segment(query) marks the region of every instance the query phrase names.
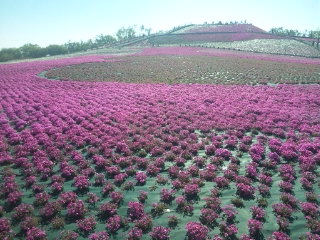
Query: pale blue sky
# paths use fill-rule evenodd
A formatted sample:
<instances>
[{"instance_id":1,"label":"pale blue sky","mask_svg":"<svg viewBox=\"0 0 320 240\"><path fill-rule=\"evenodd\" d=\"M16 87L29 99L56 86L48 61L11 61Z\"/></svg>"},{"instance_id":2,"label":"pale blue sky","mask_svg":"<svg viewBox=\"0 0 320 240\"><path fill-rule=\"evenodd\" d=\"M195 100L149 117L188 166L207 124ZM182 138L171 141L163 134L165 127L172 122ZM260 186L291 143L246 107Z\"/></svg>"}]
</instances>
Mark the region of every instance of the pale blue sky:
<instances>
[{"instance_id":1,"label":"pale blue sky","mask_svg":"<svg viewBox=\"0 0 320 240\"><path fill-rule=\"evenodd\" d=\"M0 0L0 48L11 47L18 47L26 43L34 43L44 47L50 44L63 44L70 40L75 41L93 39L100 34L115 34L117 30L123 26L139 25L143 24L147 27L151 27L153 31L168 30L175 26L190 23L198 23L217 21L237 21L246 20L265 30L281 26L292 29L305 30L320 30L320 0L201 0L76 0Z\"/></svg>"}]
</instances>

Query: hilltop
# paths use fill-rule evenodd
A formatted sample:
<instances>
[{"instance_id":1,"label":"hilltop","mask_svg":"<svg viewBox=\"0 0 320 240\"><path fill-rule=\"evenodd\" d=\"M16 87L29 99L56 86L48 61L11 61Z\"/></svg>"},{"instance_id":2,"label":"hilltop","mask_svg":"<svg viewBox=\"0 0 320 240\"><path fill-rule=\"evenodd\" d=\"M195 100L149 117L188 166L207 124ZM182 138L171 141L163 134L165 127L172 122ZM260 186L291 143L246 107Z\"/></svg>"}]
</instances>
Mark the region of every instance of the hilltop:
<instances>
[{"instance_id":1,"label":"hilltop","mask_svg":"<svg viewBox=\"0 0 320 240\"><path fill-rule=\"evenodd\" d=\"M243 51L266 53L310 57L320 57L320 52L316 45L317 39L313 38L302 37L282 36L271 33L264 30L251 24L203 24L201 25L191 24L183 27L180 27L164 34L156 34L136 40L125 44L126 46L131 45L148 46L152 47L165 46L196 46L218 48L229 49Z\"/></svg>"}]
</instances>

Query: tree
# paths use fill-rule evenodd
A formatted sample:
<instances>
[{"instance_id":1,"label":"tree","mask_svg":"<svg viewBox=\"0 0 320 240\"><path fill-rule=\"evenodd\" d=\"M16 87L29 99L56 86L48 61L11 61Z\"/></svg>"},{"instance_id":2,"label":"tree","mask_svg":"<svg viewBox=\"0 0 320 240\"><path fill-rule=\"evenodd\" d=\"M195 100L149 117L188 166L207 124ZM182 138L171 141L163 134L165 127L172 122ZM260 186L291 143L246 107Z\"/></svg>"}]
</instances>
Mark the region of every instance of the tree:
<instances>
[{"instance_id":1,"label":"tree","mask_svg":"<svg viewBox=\"0 0 320 240\"><path fill-rule=\"evenodd\" d=\"M129 26L131 27L126 27L128 28L123 27L118 30L116 34L117 38L119 41L124 40L125 40L135 37L136 32L135 30L135 26Z\"/></svg>"},{"instance_id":2,"label":"tree","mask_svg":"<svg viewBox=\"0 0 320 240\"><path fill-rule=\"evenodd\" d=\"M101 47L116 42L116 40L113 36L109 35L105 35L101 34L96 37L95 42L98 47Z\"/></svg>"},{"instance_id":3,"label":"tree","mask_svg":"<svg viewBox=\"0 0 320 240\"><path fill-rule=\"evenodd\" d=\"M8 61L12 60L19 59L22 57L20 50L17 48L3 48L5 49L1 49L0 54L0 60L1 62Z\"/></svg>"},{"instance_id":4,"label":"tree","mask_svg":"<svg viewBox=\"0 0 320 240\"><path fill-rule=\"evenodd\" d=\"M309 31L308 36L308 37L313 38L320 38L320 30L316 31Z\"/></svg>"},{"instance_id":5,"label":"tree","mask_svg":"<svg viewBox=\"0 0 320 240\"><path fill-rule=\"evenodd\" d=\"M68 51L66 47L65 46L57 45L50 45L45 48L46 55L47 54L48 54L52 56L55 55L64 54L68 53Z\"/></svg>"},{"instance_id":6,"label":"tree","mask_svg":"<svg viewBox=\"0 0 320 240\"><path fill-rule=\"evenodd\" d=\"M64 45L67 49L69 53L79 52L80 51L84 51L90 48L90 46L89 48L90 42L82 42L84 41L76 42L70 42L70 41Z\"/></svg>"},{"instance_id":7,"label":"tree","mask_svg":"<svg viewBox=\"0 0 320 240\"><path fill-rule=\"evenodd\" d=\"M151 28L146 28L145 30L148 36L150 36L150 34L152 30Z\"/></svg>"},{"instance_id":8,"label":"tree","mask_svg":"<svg viewBox=\"0 0 320 240\"><path fill-rule=\"evenodd\" d=\"M29 44L31 43L27 44L26 44L21 47L20 48L22 55L23 58L33 58L42 57L46 55L45 49L41 48L40 46L35 44Z\"/></svg>"}]
</instances>

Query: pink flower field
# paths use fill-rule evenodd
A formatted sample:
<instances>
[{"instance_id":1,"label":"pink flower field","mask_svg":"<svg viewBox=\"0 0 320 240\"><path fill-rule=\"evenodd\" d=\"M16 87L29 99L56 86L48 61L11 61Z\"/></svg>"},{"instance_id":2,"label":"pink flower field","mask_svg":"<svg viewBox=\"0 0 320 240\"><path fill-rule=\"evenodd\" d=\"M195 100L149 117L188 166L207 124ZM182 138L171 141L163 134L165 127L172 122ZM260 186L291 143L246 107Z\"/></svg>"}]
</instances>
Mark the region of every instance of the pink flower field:
<instances>
[{"instance_id":1,"label":"pink flower field","mask_svg":"<svg viewBox=\"0 0 320 240\"><path fill-rule=\"evenodd\" d=\"M119 56L96 55L52 60L28 62L0 65L0 161L1 177L0 200L0 239L24 239L33 240L56 239L153 239L157 240L176 239L202 240L215 239L320 239L319 199L320 189L319 173L320 157L320 86L316 84L288 84L260 85L182 84L119 82L83 81L68 80L62 81L43 78L39 74L52 69L88 63L111 63L124 60ZM317 67L320 63L317 59L293 58L285 56L257 55L221 50L176 47L172 48L149 48L134 57L158 56L180 56L235 57L240 60L249 59L279 63L303 65Z\"/></svg>"}]
</instances>

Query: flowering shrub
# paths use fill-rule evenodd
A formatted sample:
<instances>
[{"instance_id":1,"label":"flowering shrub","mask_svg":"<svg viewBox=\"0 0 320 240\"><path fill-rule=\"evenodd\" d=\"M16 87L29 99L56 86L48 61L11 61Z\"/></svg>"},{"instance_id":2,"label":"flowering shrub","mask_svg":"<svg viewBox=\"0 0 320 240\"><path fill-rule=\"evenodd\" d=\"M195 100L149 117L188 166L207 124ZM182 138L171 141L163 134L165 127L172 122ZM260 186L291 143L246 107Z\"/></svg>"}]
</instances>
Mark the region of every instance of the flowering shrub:
<instances>
[{"instance_id":1,"label":"flowering shrub","mask_svg":"<svg viewBox=\"0 0 320 240\"><path fill-rule=\"evenodd\" d=\"M187 236L189 240L205 240L207 237L209 230L209 229L200 223L196 222L188 222L185 227L187 231Z\"/></svg>"},{"instance_id":2,"label":"flowering shrub","mask_svg":"<svg viewBox=\"0 0 320 240\"><path fill-rule=\"evenodd\" d=\"M217 177L213 180L216 182L218 188L226 188L228 187L230 182L227 178L223 177Z\"/></svg>"},{"instance_id":3,"label":"flowering shrub","mask_svg":"<svg viewBox=\"0 0 320 240\"><path fill-rule=\"evenodd\" d=\"M215 156L224 158L225 159L229 159L230 155L231 157L231 152L227 149L219 148L217 150L216 148L215 155Z\"/></svg>"},{"instance_id":4,"label":"flowering shrub","mask_svg":"<svg viewBox=\"0 0 320 240\"><path fill-rule=\"evenodd\" d=\"M88 193L86 201L87 202L90 204L88 205L95 206L95 204L99 201L99 197L94 193Z\"/></svg>"},{"instance_id":5,"label":"flowering shrub","mask_svg":"<svg viewBox=\"0 0 320 240\"><path fill-rule=\"evenodd\" d=\"M256 206L252 206L250 209L250 210L252 213L252 218L256 220L263 221L265 216L265 211L261 208Z\"/></svg>"},{"instance_id":6,"label":"flowering shrub","mask_svg":"<svg viewBox=\"0 0 320 240\"><path fill-rule=\"evenodd\" d=\"M137 202L129 202L128 204L128 208L127 212L129 219L133 221L134 220L139 219L144 216L144 207L141 203Z\"/></svg>"},{"instance_id":7,"label":"flowering shrub","mask_svg":"<svg viewBox=\"0 0 320 240\"><path fill-rule=\"evenodd\" d=\"M59 239L64 240L77 240L79 236L79 234L73 231L69 230L65 230L61 232L60 231L59 238Z\"/></svg>"},{"instance_id":8,"label":"flowering shrub","mask_svg":"<svg viewBox=\"0 0 320 240\"><path fill-rule=\"evenodd\" d=\"M152 218L148 215L143 215L141 218L136 221L135 227L139 228L140 229L145 233L151 230L151 229L153 225Z\"/></svg>"},{"instance_id":9,"label":"flowering shrub","mask_svg":"<svg viewBox=\"0 0 320 240\"><path fill-rule=\"evenodd\" d=\"M313 192L306 192L305 196L306 194L306 200L309 202L317 203L318 201L318 195Z\"/></svg>"},{"instance_id":10,"label":"flowering shrub","mask_svg":"<svg viewBox=\"0 0 320 240\"><path fill-rule=\"evenodd\" d=\"M253 163L247 165L246 168L246 173L247 177L254 179L258 176L257 165L254 161Z\"/></svg>"},{"instance_id":11,"label":"flowering shrub","mask_svg":"<svg viewBox=\"0 0 320 240\"><path fill-rule=\"evenodd\" d=\"M270 194L270 187L264 184L260 184L258 187L258 190L260 194L264 197L269 196Z\"/></svg>"},{"instance_id":12,"label":"flowering shrub","mask_svg":"<svg viewBox=\"0 0 320 240\"><path fill-rule=\"evenodd\" d=\"M94 184L96 186L102 186L105 182L105 178L104 174L100 173L99 173L95 175Z\"/></svg>"},{"instance_id":13,"label":"flowering shrub","mask_svg":"<svg viewBox=\"0 0 320 240\"><path fill-rule=\"evenodd\" d=\"M9 234L11 231L10 223L8 219L6 218L0 218L0 237L6 235L4 234Z\"/></svg>"},{"instance_id":14,"label":"flowering shrub","mask_svg":"<svg viewBox=\"0 0 320 240\"><path fill-rule=\"evenodd\" d=\"M237 190L237 194L242 197L245 198L253 198L254 196L255 188L253 186L242 183L238 183L237 185L236 183Z\"/></svg>"},{"instance_id":15,"label":"flowering shrub","mask_svg":"<svg viewBox=\"0 0 320 240\"><path fill-rule=\"evenodd\" d=\"M208 197L204 199L206 203L205 204L206 208L210 208L218 212L220 211L221 205L221 201L219 197Z\"/></svg>"},{"instance_id":16,"label":"flowering shrub","mask_svg":"<svg viewBox=\"0 0 320 240\"><path fill-rule=\"evenodd\" d=\"M67 213L68 217L77 219L78 218L82 218L86 214L87 210L83 201L81 200L77 200L77 201L69 203L67 207Z\"/></svg>"},{"instance_id":17,"label":"flowering shrub","mask_svg":"<svg viewBox=\"0 0 320 240\"><path fill-rule=\"evenodd\" d=\"M85 176L78 176L74 178L74 186L80 191L88 190L88 189L90 185L89 179Z\"/></svg>"},{"instance_id":18,"label":"flowering shrub","mask_svg":"<svg viewBox=\"0 0 320 240\"><path fill-rule=\"evenodd\" d=\"M168 223L169 227L173 228L177 226L178 222L178 217L174 215L170 215L172 216L168 216Z\"/></svg>"},{"instance_id":19,"label":"flowering shrub","mask_svg":"<svg viewBox=\"0 0 320 240\"><path fill-rule=\"evenodd\" d=\"M114 233L118 231L120 229L121 225L121 217L119 215L115 215L111 217L107 220L106 226L109 231Z\"/></svg>"},{"instance_id":20,"label":"flowering shrub","mask_svg":"<svg viewBox=\"0 0 320 240\"><path fill-rule=\"evenodd\" d=\"M111 192L115 190L115 186L110 182L106 182L102 190L103 195L105 196L109 194Z\"/></svg>"},{"instance_id":21,"label":"flowering shrub","mask_svg":"<svg viewBox=\"0 0 320 240\"><path fill-rule=\"evenodd\" d=\"M134 190L134 183L132 181L128 181L126 182L121 185L121 189L126 191L130 191Z\"/></svg>"},{"instance_id":22,"label":"flowering shrub","mask_svg":"<svg viewBox=\"0 0 320 240\"><path fill-rule=\"evenodd\" d=\"M249 153L251 157L254 162L258 162L262 160L264 157L265 153L265 149L263 145L259 144L255 144L249 149Z\"/></svg>"},{"instance_id":23,"label":"flowering shrub","mask_svg":"<svg viewBox=\"0 0 320 240\"><path fill-rule=\"evenodd\" d=\"M292 165L288 164L284 164L280 166L279 171L281 178L285 181L290 181L290 182L294 180L295 176L295 171Z\"/></svg>"},{"instance_id":24,"label":"flowering shrub","mask_svg":"<svg viewBox=\"0 0 320 240\"><path fill-rule=\"evenodd\" d=\"M35 195L35 199L34 204L36 206L41 206L46 204L49 200L51 196L46 192L40 192L42 193L38 193Z\"/></svg>"},{"instance_id":25,"label":"flowering shrub","mask_svg":"<svg viewBox=\"0 0 320 240\"><path fill-rule=\"evenodd\" d=\"M162 226L158 226L153 228L151 233L150 234L151 238L154 240L169 240L170 229Z\"/></svg>"},{"instance_id":26,"label":"flowering shrub","mask_svg":"<svg viewBox=\"0 0 320 240\"><path fill-rule=\"evenodd\" d=\"M148 198L148 192L142 191L141 191L140 190L138 198L139 202L144 203Z\"/></svg>"},{"instance_id":27,"label":"flowering shrub","mask_svg":"<svg viewBox=\"0 0 320 240\"><path fill-rule=\"evenodd\" d=\"M78 227L80 231L87 233L92 232L94 229L96 225L96 222L93 216L79 220L76 221L77 227Z\"/></svg>"},{"instance_id":28,"label":"flowering shrub","mask_svg":"<svg viewBox=\"0 0 320 240\"><path fill-rule=\"evenodd\" d=\"M289 182L283 181L282 180L279 184L280 190L286 192L292 192L293 186L293 184Z\"/></svg>"},{"instance_id":29,"label":"flowering shrub","mask_svg":"<svg viewBox=\"0 0 320 240\"><path fill-rule=\"evenodd\" d=\"M303 213L304 213L305 216L308 216L316 218L318 215L319 217L319 208L315 203L303 202L300 205Z\"/></svg>"},{"instance_id":30,"label":"flowering shrub","mask_svg":"<svg viewBox=\"0 0 320 240\"><path fill-rule=\"evenodd\" d=\"M193 165L188 168L188 172L190 173L192 177L197 177L199 174L199 167L195 165Z\"/></svg>"},{"instance_id":31,"label":"flowering shrub","mask_svg":"<svg viewBox=\"0 0 320 240\"><path fill-rule=\"evenodd\" d=\"M283 217L277 217L277 224L279 225L279 229L284 230L282 231L287 231L290 224L290 222L287 218Z\"/></svg>"},{"instance_id":32,"label":"flowering shrub","mask_svg":"<svg viewBox=\"0 0 320 240\"><path fill-rule=\"evenodd\" d=\"M293 196L292 194L288 193L282 193L280 197L281 201L286 204L290 205L293 209L296 209L298 207L298 203L299 203L298 199Z\"/></svg>"},{"instance_id":33,"label":"flowering shrub","mask_svg":"<svg viewBox=\"0 0 320 240\"><path fill-rule=\"evenodd\" d=\"M187 203L186 198L184 196L180 196L175 199L178 209L182 209Z\"/></svg>"},{"instance_id":34,"label":"flowering shrub","mask_svg":"<svg viewBox=\"0 0 320 240\"><path fill-rule=\"evenodd\" d=\"M135 179L136 179L138 185L144 185L146 182L147 175L143 172L137 172L136 175Z\"/></svg>"},{"instance_id":35,"label":"flowering shrub","mask_svg":"<svg viewBox=\"0 0 320 240\"><path fill-rule=\"evenodd\" d=\"M109 236L107 232L103 231L102 232L92 233L93 234L89 235L89 239L92 240L109 240Z\"/></svg>"},{"instance_id":36,"label":"flowering shrub","mask_svg":"<svg viewBox=\"0 0 320 240\"><path fill-rule=\"evenodd\" d=\"M288 218L290 218L292 216L293 210L291 206L283 203L277 203L272 205L273 210L277 216Z\"/></svg>"},{"instance_id":37,"label":"flowering shrub","mask_svg":"<svg viewBox=\"0 0 320 240\"><path fill-rule=\"evenodd\" d=\"M116 214L117 212L117 207L118 207L117 205L113 203L107 202L108 203L103 203L99 208L99 214L101 218L108 218Z\"/></svg>"},{"instance_id":38,"label":"flowering shrub","mask_svg":"<svg viewBox=\"0 0 320 240\"><path fill-rule=\"evenodd\" d=\"M64 227L65 225L65 223L64 218L58 217L56 217L51 220L51 225L53 229L60 229Z\"/></svg>"},{"instance_id":39,"label":"flowering shrub","mask_svg":"<svg viewBox=\"0 0 320 240\"><path fill-rule=\"evenodd\" d=\"M163 188L162 190L161 188L160 196L160 200L164 202L169 203L174 200L175 196L174 195L176 191L174 190L170 190Z\"/></svg>"},{"instance_id":40,"label":"flowering shrub","mask_svg":"<svg viewBox=\"0 0 320 240\"><path fill-rule=\"evenodd\" d=\"M205 153L210 156L214 155L216 150L216 147L213 145L209 145L211 146L207 146L205 150Z\"/></svg>"},{"instance_id":41,"label":"flowering shrub","mask_svg":"<svg viewBox=\"0 0 320 240\"><path fill-rule=\"evenodd\" d=\"M225 205L225 206L221 208L224 219L225 218L228 223L232 223L236 217L236 216L238 213L232 205Z\"/></svg>"},{"instance_id":42,"label":"flowering shrub","mask_svg":"<svg viewBox=\"0 0 320 240\"><path fill-rule=\"evenodd\" d=\"M56 194L60 193L63 189L63 183L59 182L54 182L53 184L52 182L51 188L53 193Z\"/></svg>"},{"instance_id":43,"label":"flowering shrub","mask_svg":"<svg viewBox=\"0 0 320 240\"><path fill-rule=\"evenodd\" d=\"M219 216L214 210L207 208L203 208L202 210L201 208L201 212L200 219L201 223L208 226L213 226L215 225L217 220Z\"/></svg>"},{"instance_id":44,"label":"flowering shrub","mask_svg":"<svg viewBox=\"0 0 320 240\"><path fill-rule=\"evenodd\" d=\"M152 206L151 212L152 216L158 216L162 215L167 207L168 206L164 203L160 202L161 203L153 203Z\"/></svg>"},{"instance_id":45,"label":"flowering shrub","mask_svg":"<svg viewBox=\"0 0 320 240\"><path fill-rule=\"evenodd\" d=\"M29 240L45 240L47 239L46 232L36 227L33 227L29 229L26 234L26 239Z\"/></svg>"},{"instance_id":46,"label":"flowering shrub","mask_svg":"<svg viewBox=\"0 0 320 240\"><path fill-rule=\"evenodd\" d=\"M254 219L250 219L249 218L248 223L249 232L251 236L255 236L259 235L260 232L262 228L263 224L261 221Z\"/></svg>"},{"instance_id":47,"label":"flowering shrub","mask_svg":"<svg viewBox=\"0 0 320 240\"><path fill-rule=\"evenodd\" d=\"M7 198L6 199L8 204L14 206L18 205L21 201L21 199L23 195L23 193L19 191L14 191L10 193L9 193Z\"/></svg>"},{"instance_id":48,"label":"flowering shrub","mask_svg":"<svg viewBox=\"0 0 320 240\"><path fill-rule=\"evenodd\" d=\"M161 168L158 167L154 164L149 164L147 168L147 174L150 176L156 176L159 172L160 174Z\"/></svg>"},{"instance_id":49,"label":"flowering shrub","mask_svg":"<svg viewBox=\"0 0 320 240\"><path fill-rule=\"evenodd\" d=\"M65 192L61 194L60 197L60 202L65 206L72 202L75 202L77 199L77 195L73 192Z\"/></svg>"},{"instance_id":50,"label":"flowering shrub","mask_svg":"<svg viewBox=\"0 0 320 240\"><path fill-rule=\"evenodd\" d=\"M75 171L73 167L69 165L64 166L61 170L61 176L67 179L71 179L76 175Z\"/></svg>"},{"instance_id":51,"label":"flowering shrub","mask_svg":"<svg viewBox=\"0 0 320 240\"><path fill-rule=\"evenodd\" d=\"M114 176L114 184L118 186L122 184L126 179L128 176L126 173L120 173Z\"/></svg>"},{"instance_id":52,"label":"flowering shrub","mask_svg":"<svg viewBox=\"0 0 320 240\"><path fill-rule=\"evenodd\" d=\"M21 222L20 227L23 232L27 232L30 229L34 227L37 227L39 225L39 221L38 218L32 217L27 217Z\"/></svg>"},{"instance_id":53,"label":"flowering shrub","mask_svg":"<svg viewBox=\"0 0 320 240\"><path fill-rule=\"evenodd\" d=\"M222 222L219 226L220 231L220 235L223 236L224 239L233 238L234 238L238 231L238 227L237 229L236 225L232 224L227 224L224 222Z\"/></svg>"},{"instance_id":54,"label":"flowering shrub","mask_svg":"<svg viewBox=\"0 0 320 240\"><path fill-rule=\"evenodd\" d=\"M56 202L50 202L45 205L41 210L40 208L40 213L41 217L45 220L49 220L58 214L62 209L61 205L59 201L54 201Z\"/></svg>"},{"instance_id":55,"label":"flowering shrub","mask_svg":"<svg viewBox=\"0 0 320 240\"><path fill-rule=\"evenodd\" d=\"M195 184L187 184L184 188L184 193L186 196L186 197L191 199L192 198L198 197L197 196L200 191L199 186Z\"/></svg>"},{"instance_id":56,"label":"flowering shrub","mask_svg":"<svg viewBox=\"0 0 320 240\"><path fill-rule=\"evenodd\" d=\"M110 198L113 200L111 201L119 205L123 199L123 194L120 192L118 192L114 191L110 193Z\"/></svg>"},{"instance_id":57,"label":"flowering shrub","mask_svg":"<svg viewBox=\"0 0 320 240\"><path fill-rule=\"evenodd\" d=\"M30 216L32 215L34 210L33 206L32 206L28 204L23 203L14 208L14 214L12 216L13 219L17 221L17 220L20 221L24 219L25 217Z\"/></svg>"},{"instance_id":58,"label":"flowering shrub","mask_svg":"<svg viewBox=\"0 0 320 240\"><path fill-rule=\"evenodd\" d=\"M142 230L136 227L135 227L131 229L128 234L128 239L126 240L137 240L141 239L141 238L143 234Z\"/></svg>"},{"instance_id":59,"label":"flowering shrub","mask_svg":"<svg viewBox=\"0 0 320 240\"><path fill-rule=\"evenodd\" d=\"M282 232L273 232L271 237L268 239L273 240L291 240L291 238L286 234Z\"/></svg>"},{"instance_id":60,"label":"flowering shrub","mask_svg":"<svg viewBox=\"0 0 320 240\"><path fill-rule=\"evenodd\" d=\"M306 222L307 222L306 226L311 230L311 233L316 234L320 234L320 221L317 219L313 218L309 216L304 217L306 218Z\"/></svg>"},{"instance_id":61,"label":"flowering shrub","mask_svg":"<svg viewBox=\"0 0 320 240\"><path fill-rule=\"evenodd\" d=\"M159 175L158 173L156 182L161 185L164 185L168 183L169 179L165 177L160 174Z\"/></svg>"}]
</instances>

